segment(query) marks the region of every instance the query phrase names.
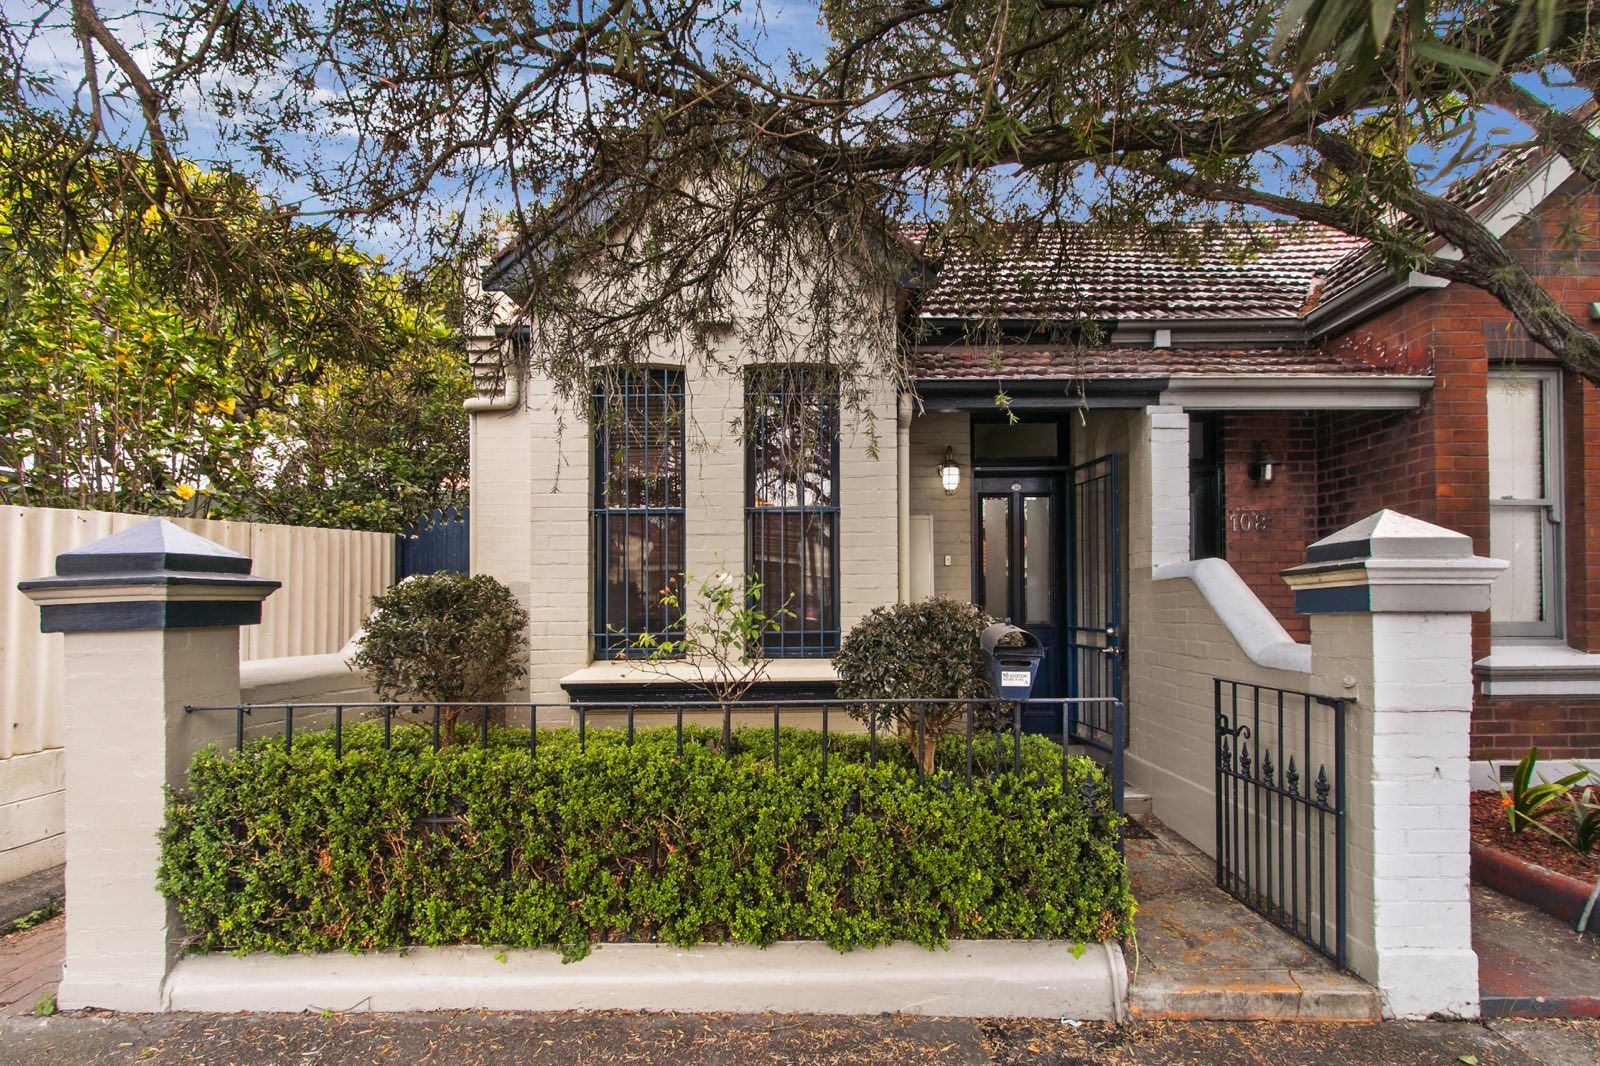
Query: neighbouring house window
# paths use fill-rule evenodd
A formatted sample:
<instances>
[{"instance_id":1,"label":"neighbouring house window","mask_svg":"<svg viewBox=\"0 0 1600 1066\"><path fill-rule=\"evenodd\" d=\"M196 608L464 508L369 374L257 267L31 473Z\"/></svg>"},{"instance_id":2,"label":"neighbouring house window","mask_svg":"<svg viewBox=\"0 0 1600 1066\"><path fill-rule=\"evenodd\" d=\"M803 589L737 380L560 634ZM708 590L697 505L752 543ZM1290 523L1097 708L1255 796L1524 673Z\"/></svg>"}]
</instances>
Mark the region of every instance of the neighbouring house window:
<instances>
[{"instance_id":1,"label":"neighbouring house window","mask_svg":"<svg viewBox=\"0 0 1600 1066\"><path fill-rule=\"evenodd\" d=\"M1220 557L1224 555L1224 480L1221 453L1221 414L1210 413L1190 416L1190 483L1191 559Z\"/></svg>"},{"instance_id":2,"label":"neighbouring house window","mask_svg":"<svg viewBox=\"0 0 1600 1066\"><path fill-rule=\"evenodd\" d=\"M682 607L663 602L669 594L681 604L685 551L684 473L685 465L684 384L681 370L640 369L616 376L595 390L595 470L592 513L595 567L594 636L596 658L617 658L646 634L657 639L682 635Z\"/></svg>"},{"instance_id":3,"label":"neighbouring house window","mask_svg":"<svg viewBox=\"0 0 1600 1066\"><path fill-rule=\"evenodd\" d=\"M1520 637L1553 637L1561 634L1559 523L1561 498L1559 378L1551 371L1517 368L1490 373L1487 399L1490 514L1490 556L1509 561L1510 567L1491 585L1491 624L1495 636Z\"/></svg>"},{"instance_id":4,"label":"neighbouring house window","mask_svg":"<svg viewBox=\"0 0 1600 1066\"><path fill-rule=\"evenodd\" d=\"M838 650L840 637L837 552L838 532L838 390L835 377L826 369L788 366L755 368L747 380L747 555L749 568L763 585L762 610L780 623L777 631L764 634L763 643L767 654L775 656L830 656Z\"/></svg>"}]
</instances>

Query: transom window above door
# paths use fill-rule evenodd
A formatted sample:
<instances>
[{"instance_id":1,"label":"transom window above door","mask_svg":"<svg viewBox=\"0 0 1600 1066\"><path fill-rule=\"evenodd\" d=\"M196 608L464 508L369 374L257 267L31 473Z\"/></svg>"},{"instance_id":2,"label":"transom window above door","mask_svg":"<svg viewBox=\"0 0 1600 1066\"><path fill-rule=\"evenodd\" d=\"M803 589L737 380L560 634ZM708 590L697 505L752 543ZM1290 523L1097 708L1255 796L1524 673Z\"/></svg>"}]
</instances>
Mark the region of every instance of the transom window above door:
<instances>
[{"instance_id":1,"label":"transom window above door","mask_svg":"<svg viewBox=\"0 0 1600 1066\"><path fill-rule=\"evenodd\" d=\"M1023 461L1059 461L1064 454L1062 443L1063 430L1060 422L1053 417L1022 414L1011 417L1001 416L984 418L974 417L972 424L973 460L975 464Z\"/></svg>"},{"instance_id":2,"label":"transom window above door","mask_svg":"<svg viewBox=\"0 0 1600 1066\"><path fill-rule=\"evenodd\" d=\"M1562 480L1560 470L1560 379L1555 371L1517 367L1490 373L1487 394L1490 520L1490 556L1510 561L1510 567L1491 585L1491 628L1495 637L1556 637L1562 634L1560 523Z\"/></svg>"},{"instance_id":3,"label":"transom window above door","mask_svg":"<svg viewBox=\"0 0 1600 1066\"><path fill-rule=\"evenodd\" d=\"M617 658L646 635L658 640L681 635L685 542L684 480L685 472L684 383L681 370L640 368L615 374L597 388L594 395L594 479L592 509L592 549L595 565L593 638L596 658Z\"/></svg>"}]
</instances>

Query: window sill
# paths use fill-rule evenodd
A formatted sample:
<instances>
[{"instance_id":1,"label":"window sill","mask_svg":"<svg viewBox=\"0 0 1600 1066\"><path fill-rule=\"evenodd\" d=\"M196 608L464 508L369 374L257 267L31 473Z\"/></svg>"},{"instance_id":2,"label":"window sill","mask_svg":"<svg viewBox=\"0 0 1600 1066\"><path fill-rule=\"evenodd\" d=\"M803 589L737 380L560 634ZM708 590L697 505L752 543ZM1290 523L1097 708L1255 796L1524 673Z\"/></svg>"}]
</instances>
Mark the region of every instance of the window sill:
<instances>
[{"instance_id":1,"label":"window sill","mask_svg":"<svg viewBox=\"0 0 1600 1066\"><path fill-rule=\"evenodd\" d=\"M1478 679L1482 695L1489 698L1600 698L1600 654L1587 653L1553 641L1526 643L1497 643L1492 646L1490 654L1474 664L1474 675Z\"/></svg>"},{"instance_id":2,"label":"window sill","mask_svg":"<svg viewBox=\"0 0 1600 1066\"><path fill-rule=\"evenodd\" d=\"M669 700L706 700L707 696L695 683L699 676L693 667L680 661L647 664L603 659L562 677L559 683L573 700L614 702L637 699L642 702L661 702ZM836 694L837 675L831 659L769 659L763 681L754 687L747 698L833 698Z\"/></svg>"}]
</instances>

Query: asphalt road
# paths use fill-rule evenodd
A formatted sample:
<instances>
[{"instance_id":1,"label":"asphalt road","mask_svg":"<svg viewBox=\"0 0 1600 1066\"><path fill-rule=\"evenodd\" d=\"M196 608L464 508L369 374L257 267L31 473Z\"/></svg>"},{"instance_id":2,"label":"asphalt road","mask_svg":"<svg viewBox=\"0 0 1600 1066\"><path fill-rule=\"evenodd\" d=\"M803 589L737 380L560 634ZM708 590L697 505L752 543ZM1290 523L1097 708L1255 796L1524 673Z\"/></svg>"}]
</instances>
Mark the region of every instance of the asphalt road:
<instances>
[{"instance_id":1,"label":"asphalt road","mask_svg":"<svg viewBox=\"0 0 1600 1066\"><path fill-rule=\"evenodd\" d=\"M844 1063L1015 1064L1323 1064L1441 1064L1445 1066L1591 1066L1600 1061L1600 1023L1547 1022L1330 1024L1238 1023L1150 1023L1125 1026L889 1016L858 1018L601 1013L597 1014L261 1015L117 1016L83 1013L41 1018L0 1018L0 1062L12 1066L130 1063L236 1064L549 1063L839 1064Z\"/></svg>"}]
</instances>

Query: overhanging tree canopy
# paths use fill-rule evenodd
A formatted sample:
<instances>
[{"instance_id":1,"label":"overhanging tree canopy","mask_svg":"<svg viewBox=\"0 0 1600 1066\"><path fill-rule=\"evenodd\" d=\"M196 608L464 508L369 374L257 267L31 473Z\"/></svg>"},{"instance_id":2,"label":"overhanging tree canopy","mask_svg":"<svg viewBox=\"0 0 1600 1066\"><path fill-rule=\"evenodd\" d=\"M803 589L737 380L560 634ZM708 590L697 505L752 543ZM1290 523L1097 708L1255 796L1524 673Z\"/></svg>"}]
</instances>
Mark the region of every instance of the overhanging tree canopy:
<instances>
[{"instance_id":1,"label":"overhanging tree canopy","mask_svg":"<svg viewBox=\"0 0 1600 1066\"><path fill-rule=\"evenodd\" d=\"M989 222L1083 217L1131 234L1183 216L1218 217L1217 204L1307 217L1373 240L1391 269L1419 269L1487 289L1566 364L1600 381L1600 340L1564 310L1459 201L1439 195L1447 178L1482 164L1485 129L1509 113L1527 126L1533 151L1558 154L1589 182L1600 178L1596 135L1571 103L1594 96L1600 79L1596 0L1373 4L1354 0L822 0L820 45L786 52L782 33L761 33L762 9L733 0L325 0L312 6L269 0L175 0L135 19L117 19L107 0L59 0L35 20L7 16L12 74L5 103L16 121L51 125L69 142L117 141L135 147L157 178L147 185L199 272L228 276L228 236L208 224L211 202L186 179L175 148L201 118L220 155L273 174L330 224L402 225L434 245L456 245L473 219L458 208L487 202L503 210L530 264L520 278L538 359L576 392L593 366L626 362L653 339L688 343L707 359L715 352L699 328L745 298L760 310L741 327L769 340L797 316L814 325L809 350L848 368L861 357L863 331L883 328L882 288L900 269L893 228L908 217L942 216L944 239L981 241ZM54 26L82 54L82 85L45 84L20 62ZM794 287L797 267L825 283Z\"/></svg>"}]
</instances>

